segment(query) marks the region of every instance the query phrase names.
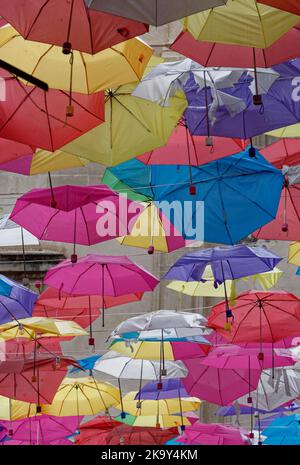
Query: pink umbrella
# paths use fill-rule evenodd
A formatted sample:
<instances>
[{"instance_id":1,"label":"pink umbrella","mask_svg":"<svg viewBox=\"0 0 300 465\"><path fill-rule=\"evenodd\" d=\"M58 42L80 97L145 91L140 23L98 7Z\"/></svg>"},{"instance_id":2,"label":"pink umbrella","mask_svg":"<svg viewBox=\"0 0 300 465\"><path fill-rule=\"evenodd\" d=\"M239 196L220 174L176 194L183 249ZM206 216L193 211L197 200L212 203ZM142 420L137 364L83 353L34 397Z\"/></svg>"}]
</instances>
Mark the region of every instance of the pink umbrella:
<instances>
[{"instance_id":1,"label":"pink umbrella","mask_svg":"<svg viewBox=\"0 0 300 465\"><path fill-rule=\"evenodd\" d=\"M1 98L0 127L0 137L17 141L35 147L39 147L50 151L54 151L93 128L101 124L104 120L104 93L100 92L88 95L72 93L72 97L66 92L52 89L47 92L33 86L25 86L15 77L5 71L1 70L0 74L1 80L1 94L6 97ZM74 109L74 115L66 119L66 108L71 98Z\"/></svg>"},{"instance_id":2,"label":"pink umbrella","mask_svg":"<svg viewBox=\"0 0 300 465\"><path fill-rule=\"evenodd\" d=\"M44 279L44 283L63 292L74 295L84 295L117 296L128 295L129 293L153 291L159 282L157 278L125 256L110 256L91 254L78 259L77 263L72 263L71 260L65 260L48 271ZM104 327L104 308L102 308L102 323Z\"/></svg>"},{"instance_id":3,"label":"pink umbrella","mask_svg":"<svg viewBox=\"0 0 300 465\"><path fill-rule=\"evenodd\" d=\"M224 425L215 423L209 424L204 424L197 422L190 426L186 427L184 434L177 438L177 442L183 443L189 445L251 445L247 431L241 428L228 425Z\"/></svg>"},{"instance_id":4,"label":"pink umbrella","mask_svg":"<svg viewBox=\"0 0 300 465\"><path fill-rule=\"evenodd\" d=\"M109 240L130 233L129 224L135 220L143 207L135 202L126 199L105 185L97 186L64 186L47 189L33 189L19 198L16 203L10 217L13 221L29 231L36 237L43 240L73 243L75 248L75 244L90 245ZM77 258L74 250L73 262Z\"/></svg>"},{"instance_id":5,"label":"pink umbrella","mask_svg":"<svg viewBox=\"0 0 300 465\"><path fill-rule=\"evenodd\" d=\"M35 442L36 441L31 441L11 440L7 440L5 441L0 443L0 446L17 446L40 445ZM46 440L42 445L52 445L56 446L75 445L73 442L67 439L63 438L52 441L47 442L49 441Z\"/></svg>"},{"instance_id":6,"label":"pink umbrella","mask_svg":"<svg viewBox=\"0 0 300 465\"><path fill-rule=\"evenodd\" d=\"M78 417L59 417L44 415L40 415L35 417L31 417L15 421L1 421L1 425L5 426L9 432L8 435L12 441L25 441L26 443L33 444L45 445L64 438L73 435L78 427Z\"/></svg>"},{"instance_id":7,"label":"pink umbrella","mask_svg":"<svg viewBox=\"0 0 300 465\"><path fill-rule=\"evenodd\" d=\"M231 154L238 153L246 149L248 142L240 139L236 139L217 137L213 137L213 146L206 146L206 137L202 136L195 136L191 135L183 118L173 132L166 145L137 157L140 161L148 165L163 164L189 165L194 166L202 165Z\"/></svg>"},{"instance_id":8,"label":"pink umbrella","mask_svg":"<svg viewBox=\"0 0 300 465\"><path fill-rule=\"evenodd\" d=\"M17 160L24 157L29 156L34 152L35 148L29 145L23 144L19 142L12 140L0 138L0 163L2 164Z\"/></svg>"}]
</instances>

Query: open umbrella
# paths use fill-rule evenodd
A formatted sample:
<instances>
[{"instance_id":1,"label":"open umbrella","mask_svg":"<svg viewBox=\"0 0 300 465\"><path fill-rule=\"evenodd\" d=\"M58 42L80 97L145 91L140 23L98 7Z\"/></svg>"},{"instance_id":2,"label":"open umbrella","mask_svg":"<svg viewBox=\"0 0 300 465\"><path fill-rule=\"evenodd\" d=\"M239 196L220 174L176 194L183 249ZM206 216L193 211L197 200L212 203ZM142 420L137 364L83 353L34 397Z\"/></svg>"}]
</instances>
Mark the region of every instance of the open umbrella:
<instances>
[{"instance_id":1,"label":"open umbrella","mask_svg":"<svg viewBox=\"0 0 300 465\"><path fill-rule=\"evenodd\" d=\"M178 0L149 0L110 0L110 2L103 0L88 0L87 5L88 3L89 8L110 13L114 15L118 15L133 19L157 26L159 26L184 17L191 14L217 6L226 4L228 0L189 0L189 3Z\"/></svg>"},{"instance_id":2,"label":"open umbrella","mask_svg":"<svg viewBox=\"0 0 300 465\"><path fill-rule=\"evenodd\" d=\"M5 90L5 98L1 103L0 128L0 137L12 140L35 147L39 147L50 151L54 151L93 128L104 122L104 93L99 92L89 96L73 93L70 97L67 92L59 90L51 90L45 92L37 87L26 86L17 78L4 71L0 70L1 84ZM72 105L74 112L73 118L66 118L66 105Z\"/></svg>"},{"instance_id":3,"label":"open umbrella","mask_svg":"<svg viewBox=\"0 0 300 465\"><path fill-rule=\"evenodd\" d=\"M274 419L267 427L262 430L262 435L267 437L262 444L267 445L300 445L300 414L295 414L290 416L282 415Z\"/></svg>"},{"instance_id":4,"label":"open umbrella","mask_svg":"<svg viewBox=\"0 0 300 465\"><path fill-rule=\"evenodd\" d=\"M233 44L264 48L268 47L282 36L287 31L299 22L299 17L261 4L254 0L228 0L226 6L220 7L190 16L183 20L184 28L190 32L196 40L212 41ZM247 29L247 34L244 33Z\"/></svg>"},{"instance_id":5,"label":"open umbrella","mask_svg":"<svg viewBox=\"0 0 300 465\"><path fill-rule=\"evenodd\" d=\"M125 414L122 418L122 414L115 417L115 420L126 424L135 427L148 427L153 429L153 431L164 429L176 427L181 427L182 429L186 426L191 424L188 418L184 416L172 415L154 415L144 415L134 416L129 414Z\"/></svg>"},{"instance_id":6,"label":"open umbrella","mask_svg":"<svg viewBox=\"0 0 300 465\"><path fill-rule=\"evenodd\" d=\"M76 437L76 444L81 445L103 445L107 442L105 442L107 434L116 427L120 426L119 422L115 421L110 417L105 415L103 416L98 416L91 420L80 425L79 429L79 433Z\"/></svg>"},{"instance_id":7,"label":"open umbrella","mask_svg":"<svg viewBox=\"0 0 300 465\"><path fill-rule=\"evenodd\" d=\"M205 424L198 422L186 428L184 433L178 438L178 442L188 445L250 445L250 442L248 438L248 434L246 430L239 427L214 423L210 424Z\"/></svg>"},{"instance_id":8,"label":"open umbrella","mask_svg":"<svg viewBox=\"0 0 300 465\"><path fill-rule=\"evenodd\" d=\"M0 396L0 420L14 421L25 418L36 416L36 412L37 408L36 404L34 404L22 401L11 399L6 397Z\"/></svg>"},{"instance_id":9,"label":"open umbrella","mask_svg":"<svg viewBox=\"0 0 300 465\"><path fill-rule=\"evenodd\" d=\"M300 142L298 138L292 139L287 138L283 138L276 141L261 150L262 155L272 164L280 169L285 165L290 166L300 165Z\"/></svg>"},{"instance_id":10,"label":"open umbrella","mask_svg":"<svg viewBox=\"0 0 300 465\"><path fill-rule=\"evenodd\" d=\"M32 0L20 2L19 0L13 0L8 3L6 1L0 0L0 7L1 14L25 39L40 42L57 45L63 47L63 53L68 54L73 49L92 54L96 53L118 43L136 36L141 35L148 31L148 27L144 24L131 20L125 19L120 15L119 17L88 9L84 0L74 0L62 3L60 0Z\"/></svg>"},{"instance_id":11,"label":"open umbrella","mask_svg":"<svg viewBox=\"0 0 300 465\"><path fill-rule=\"evenodd\" d=\"M5 446L27 446L40 445L33 441L13 440L7 440L0 443L0 445ZM74 445L74 443L68 439L62 438L48 442L46 439L46 443L42 444L44 445L51 446L67 446Z\"/></svg>"},{"instance_id":12,"label":"open umbrella","mask_svg":"<svg viewBox=\"0 0 300 465\"><path fill-rule=\"evenodd\" d=\"M11 280L4 275L0 275L0 325L21 318L31 317L35 302L38 296L36 293L16 282Z\"/></svg>"},{"instance_id":13,"label":"open umbrella","mask_svg":"<svg viewBox=\"0 0 300 465\"><path fill-rule=\"evenodd\" d=\"M176 428L160 429L156 429L149 427L133 427L129 425L125 425L120 424L106 434L104 441L102 443L97 441L97 437L95 437L96 442L93 442L93 444L114 445L130 445L128 446L139 445L143 446L146 445L162 445L168 440L178 434L178 430Z\"/></svg>"},{"instance_id":14,"label":"open umbrella","mask_svg":"<svg viewBox=\"0 0 300 465\"><path fill-rule=\"evenodd\" d=\"M300 242L293 242L289 245L288 262L289 263L295 265L300 266Z\"/></svg>"},{"instance_id":15,"label":"open umbrella","mask_svg":"<svg viewBox=\"0 0 300 465\"><path fill-rule=\"evenodd\" d=\"M297 1L293 0L258 0L259 3L271 6L272 7L298 15L300 15L300 7Z\"/></svg>"},{"instance_id":16,"label":"open umbrella","mask_svg":"<svg viewBox=\"0 0 300 465\"><path fill-rule=\"evenodd\" d=\"M187 392L182 383L182 379L170 378L171 379L166 379L162 381L162 387L159 391L157 388L157 383L153 381L150 381L144 385L136 395L134 399L145 400L155 400L176 398L189 397Z\"/></svg>"},{"instance_id":17,"label":"open umbrella","mask_svg":"<svg viewBox=\"0 0 300 465\"><path fill-rule=\"evenodd\" d=\"M278 138L298 138L300 134L300 123L295 123L297 124L293 124L285 126L275 130L267 131L266 134L267 135Z\"/></svg>"},{"instance_id":18,"label":"open umbrella","mask_svg":"<svg viewBox=\"0 0 300 465\"><path fill-rule=\"evenodd\" d=\"M198 167L167 165L145 165L138 160L132 160L107 170L112 175L127 186L128 191L144 195L154 199L156 204L168 218L172 220L176 229L187 239L194 239L226 244L233 244L239 241L255 230L255 223L265 224L275 218L283 182L283 176L281 172L272 166L256 151L255 157L251 159L247 150L238 154L223 158ZM265 187L267 182L272 183L273 189L268 191ZM109 178L105 176L104 181L109 183ZM114 188L118 188L114 182Z\"/></svg>"},{"instance_id":19,"label":"open umbrella","mask_svg":"<svg viewBox=\"0 0 300 465\"><path fill-rule=\"evenodd\" d=\"M130 293L152 291L160 281L144 269L133 262L128 257L118 256L109 256L93 254L79 258L75 264L67 260L50 269L45 276L44 283L69 294L78 295L121 296ZM104 326L104 309L102 309L103 324Z\"/></svg>"}]
</instances>

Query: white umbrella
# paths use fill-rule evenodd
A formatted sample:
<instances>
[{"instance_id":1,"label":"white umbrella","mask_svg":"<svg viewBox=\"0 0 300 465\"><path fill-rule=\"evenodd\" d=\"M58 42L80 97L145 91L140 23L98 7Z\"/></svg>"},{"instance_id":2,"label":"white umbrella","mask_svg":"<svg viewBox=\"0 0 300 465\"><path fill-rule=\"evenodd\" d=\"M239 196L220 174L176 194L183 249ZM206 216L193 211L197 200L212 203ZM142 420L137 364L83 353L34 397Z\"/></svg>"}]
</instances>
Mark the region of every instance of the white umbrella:
<instances>
[{"instance_id":1,"label":"white umbrella","mask_svg":"<svg viewBox=\"0 0 300 465\"><path fill-rule=\"evenodd\" d=\"M10 214L0 216L0 247L9 246L37 245L39 245L39 241L36 237L26 230L22 228L18 225L9 219Z\"/></svg>"}]
</instances>

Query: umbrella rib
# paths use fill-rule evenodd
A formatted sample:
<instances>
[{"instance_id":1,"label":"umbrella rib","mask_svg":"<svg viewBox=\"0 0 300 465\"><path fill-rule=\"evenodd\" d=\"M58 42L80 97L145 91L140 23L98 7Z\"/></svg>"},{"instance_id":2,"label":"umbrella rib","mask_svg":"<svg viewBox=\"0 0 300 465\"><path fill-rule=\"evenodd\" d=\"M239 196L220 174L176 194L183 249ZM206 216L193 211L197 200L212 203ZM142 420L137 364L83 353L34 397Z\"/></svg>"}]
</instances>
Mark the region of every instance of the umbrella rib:
<instances>
[{"instance_id":1,"label":"umbrella rib","mask_svg":"<svg viewBox=\"0 0 300 465\"><path fill-rule=\"evenodd\" d=\"M86 65L83 54L82 52L78 52L82 62L84 70L85 75L86 85L87 94L91 93L90 92L88 77L88 75Z\"/></svg>"},{"instance_id":2,"label":"umbrella rib","mask_svg":"<svg viewBox=\"0 0 300 465\"><path fill-rule=\"evenodd\" d=\"M83 207L81 206L80 205L79 209L82 215L83 220L85 225L86 231L88 242L89 245L91 245L90 235L89 234L88 225L83 211ZM98 205L96 204L95 204L96 206Z\"/></svg>"},{"instance_id":3,"label":"umbrella rib","mask_svg":"<svg viewBox=\"0 0 300 465\"><path fill-rule=\"evenodd\" d=\"M236 338L238 332L241 326L241 325L249 315L256 307L257 306L257 302L254 302L253 304L247 313L246 313L237 326L236 330L235 331L234 335L232 339L232 344Z\"/></svg>"},{"instance_id":4,"label":"umbrella rib","mask_svg":"<svg viewBox=\"0 0 300 465\"><path fill-rule=\"evenodd\" d=\"M119 104L124 109L142 126L148 133L151 133L151 130L135 115L132 110L131 110L122 102L114 95L113 96L113 97Z\"/></svg>"},{"instance_id":5,"label":"umbrella rib","mask_svg":"<svg viewBox=\"0 0 300 465\"><path fill-rule=\"evenodd\" d=\"M85 274L89 271L90 271L90 269L96 264L92 263L89 267L85 268L87 269L82 272L82 273L78 275L74 283L70 292L68 293L72 294L74 290L74 289L78 282L82 277Z\"/></svg>"},{"instance_id":6,"label":"umbrella rib","mask_svg":"<svg viewBox=\"0 0 300 465\"><path fill-rule=\"evenodd\" d=\"M49 2L49 0L45 0L44 4L40 6L39 10L36 15L28 30L27 34L23 36L27 40L34 26L37 22L45 7Z\"/></svg>"},{"instance_id":7,"label":"umbrella rib","mask_svg":"<svg viewBox=\"0 0 300 465\"><path fill-rule=\"evenodd\" d=\"M287 187L287 191L290 198L290 201L295 212L299 223L300 221L300 217L298 213L298 211L294 202L294 200L293 196L292 196L290 191L290 187ZM300 189L295 186L293 186L294 189L298 191L300 191Z\"/></svg>"}]
</instances>

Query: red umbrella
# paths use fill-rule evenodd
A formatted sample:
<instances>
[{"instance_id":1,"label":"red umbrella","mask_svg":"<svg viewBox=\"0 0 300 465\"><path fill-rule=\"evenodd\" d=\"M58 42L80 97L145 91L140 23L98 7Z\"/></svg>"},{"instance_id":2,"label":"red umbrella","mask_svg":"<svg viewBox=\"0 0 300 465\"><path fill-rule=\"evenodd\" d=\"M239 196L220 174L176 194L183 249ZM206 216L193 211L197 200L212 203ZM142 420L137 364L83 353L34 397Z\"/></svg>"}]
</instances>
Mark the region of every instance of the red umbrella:
<instances>
[{"instance_id":1,"label":"red umbrella","mask_svg":"<svg viewBox=\"0 0 300 465\"><path fill-rule=\"evenodd\" d=\"M298 0L256 0L260 3L289 12L298 15L300 15L300 5Z\"/></svg>"},{"instance_id":2,"label":"red umbrella","mask_svg":"<svg viewBox=\"0 0 300 465\"><path fill-rule=\"evenodd\" d=\"M71 49L93 54L136 36L146 33L149 28L146 24L114 15L88 9L85 0L73 0L69 1L55 0L28 0L24 1L16 0L0 0L0 14L26 39L61 46L65 54L70 53Z\"/></svg>"},{"instance_id":3,"label":"red umbrella","mask_svg":"<svg viewBox=\"0 0 300 465\"><path fill-rule=\"evenodd\" d=\"M13 140L50 151L54 151L93 128L101 124L104 120L104 94L100 92L89 95L72 93L72 97L66 92L58 90L50 90L46 92L34 86L25 86L15 77L2 70L0 71L1 89L4 94L1 100L0 125L0 137ZM66 107L69 103L70 97L74 108L74 115L66 119Z\"/></svg>"},{"instance_id":4,"label":"red umbrella","mask_svg":"<svg viewBox=\"0 0 300 465\"><path fill-rule=\"evenodd\" d=\"M162 445L169 440L179 435L177 428L163 429L152 428L142 427L134 427L124 424L115 428L111 431L107 433L104 445Z\"/></svg>"},{"instance_id":5,"label":"red umbrella","mask_svg":"<svg viewBox=\"0 0 300 465\"><path fill-rule=\"evenodd\" d=\"M300 22L268 48L262 49L243 46L202 41L197 41L189 32L182 32L177 38L170 48L175 51L207 67L229 67L252 68L258 67L267 68L298 57L300 45ZM300 13L300 5L299 8L299 15Z\"/></svg>"},{"instance_id":6,"label":"red umbrella","mask_svg":"<svg viewBox=\"0 0 300 465\"><path fill-rule=\"evenodd\" d=\"M22 158L22 157L29 156L34 152L35 148L29 145L23 144L19 142L12 140L0 138L0 162L1 164Z\"/></svg>"},{"instance_id":7,"label":"red umbrella","mask_svg":"<svg viewBox=\"0 0 300 465\"><path fill-rule=\"evenodd\" d=\"M300 139L296 138L294 139L284 138L279 140L260 150L261 154L272 164L276 167L280 169L285 165L290 166L300 165Z\"/></svg>"},{"instance_id":8,"label":"red umbrella","mask_svg":"<svg viewBox=\"0 0 300 465\"><path fill-rule=\"evenodd\" d=\"M285 291L277 291L267 292L250 290L238 296L236 303L232 310L233 315L229 330L223 329L226 322L226 305L225 300L213 307L212 311L208 319L208 326L214 329L232 343L257 342L261 344L264 342L275 342L289 336L300 334L300 299L296 296Z\"/></svg>"},{"instance_id":9,"label":"red umbrella","mask_svg":"<svg viewBox=\"0 0 300 465\"><path fill-rule=\"evenodd\" d=\"M80 426L80 434L76 438L76 444L81 445L98 445L105 444L105 440L108 432L110 432L114 428L120 425L120 423L107 416L99 416L92 420L81 425Z\"/></svg>"},{"instance_id":10,"label":"red umbrella","mask_svg":"<svg viewBox=\"0 0 300 465\"><path fill-rule=\"evenodd\" d=\"M282 191L281 197L276 217L275 219L253 233L253 236L258 239L293 241L298 241L300 234L300 184L290 185L286 182Z\"/></svg>"},{"instance_id":11,"label":"red umbrella","mask_svg":"<svg viewBox=\"0 0 300 465\"><path fill-rule=\"evenodd\" d=\"M217 137L213 137L213 146L206 146L206 137L200 136L195 136L191 135L183 119L182 119L172 134L165 146L161 147L137 157L140 161L146 164L166 164L187 165L196 166L205 164L228 155L241 152L247 147L248 141L236 139Z\"/></svg>"},{"instance_id":12,"label":"red umbrella","mask_svg":"<svg viewBox=\"0 0 300 465\"><path fill-rule=\"evenodd\" d=\"M57 390L65 376L69 365L78 366L74 359L65 357L57 357L53 355L36 353L34 357L26 355L0 362L0 395L11 398L27 402L36 403L37 405L44 404L51 404Z\"/></svg>"}]
</instances>

